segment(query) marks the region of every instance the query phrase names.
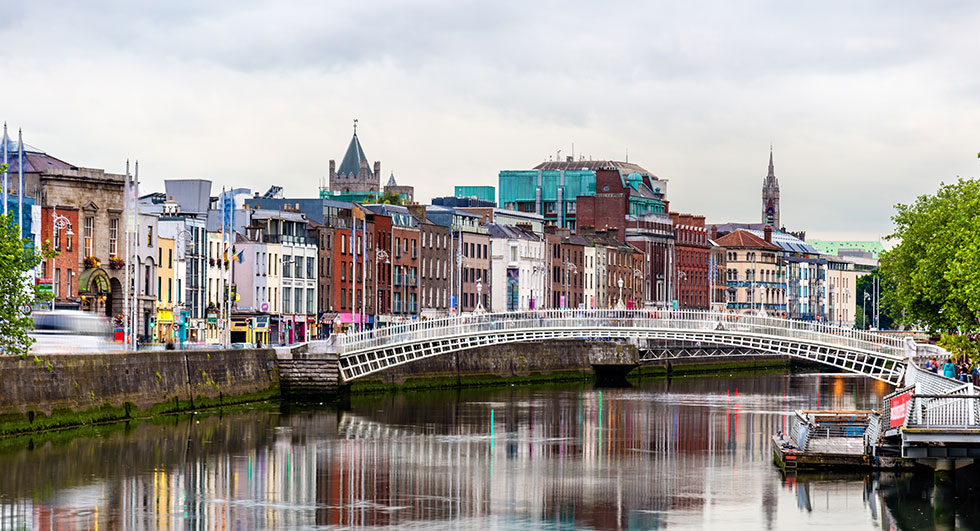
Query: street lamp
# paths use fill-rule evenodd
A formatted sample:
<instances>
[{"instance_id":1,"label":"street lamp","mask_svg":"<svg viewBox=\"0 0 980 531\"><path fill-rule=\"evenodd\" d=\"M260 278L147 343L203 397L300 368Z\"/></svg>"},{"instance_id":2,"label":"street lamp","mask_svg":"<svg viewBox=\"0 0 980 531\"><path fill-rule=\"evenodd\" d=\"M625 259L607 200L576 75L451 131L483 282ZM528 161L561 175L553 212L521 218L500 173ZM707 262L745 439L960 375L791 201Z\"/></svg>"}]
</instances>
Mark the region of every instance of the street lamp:
<instances>
[{"instance_id":1,"label":"street lamp","mask_svg":"<svg viewBox=\"0 0 980 531\"><path fill-rule=\"evenodd\" d=\"M389 255L384 249L376 248L376 263L380 269L382 263L389 264ZM379 321L377 317L380 313L382 305L382 290L377 288L377 302L375 310L376 312L375 327L379 327ZM380 270L376 272L375 281L376 287L381 283L377 280L381 278Z\"/></svg>"},{"instance_id":2,"label":"street lamp","mask_svg":"<svg viewBox=\"0 0 980 531\"><path fill-rule=\"evenodd\" d=\"M617 282L619 290L619 299L615 308L619 310L625 309L625 305L623 303L622 298L622 292L624 284L624 280L620 277Z\"/></svg>"},{"instance_id":3,"label":"street lamp","mask_svg":"<svg viewBox=\"0 0 980 531\"><path fill-rule=\"evenodd\" d=\"M636 297L636 279L638 278L642 280L643 276L643 272L638 268L634 268L633 273L634 278L633 283L633 290L632 297L634 301L634 308L639 308L639 302L644 302L644 304L646 300L645 295L645 291L640 293L642 298L638 301Z\"/></svg>"},{"instance_id":4,"label":"street lamp","mask_svg":"<svg viewBox=\"0 0 980 531\"><path fill-rule=\"evenodd\" d=\"M603 306L603 301L608 297L603 295L606 289L606 280L607 268L605 263L596 263L596 280L595 284L597 295L597 307L602 308Z\"/></svg>"},{"instance_id":5,"label":"street lamp","mask_svg":"<svg viewBox=\"0 0 980 531\"><path fill-rule=\"evenodd\" d=\"M566 277L566 308L570 307L570 276L572 272L577 272L577 268L575 264L569 261L565 261Z\"/></svg>"},{"instance_id":6,"label":"street lamp","mask_svg":"<svg viewBox=\"0 0 980 531\"><path fill-rule=\"evenodd\" d=\"M477 303L473 313L477 314L484 313L484 309L482 303L482 279L478 279L476 286L477 293L478 297L477 298Z\"/></svg>"},{"instance_id":7,"label":"street lamp","mask_svg":"<svg viewBox=\"0 0 980 531\"><path fill-rule=\"evenodd\" d=\"M866 312L866 304L868 300L872 297L865 291L863 296L862 309L862 324L864 329L868 329L866 319L867 315Z\"/></svg>"},{"instance_id":8,"label":"street lamp","mask_svg":"<svg viewBox=\"0 0 980 531\"><path fill-rule=\"evenodd\" d=\"M54 231L61 231L67 229L65 233L68 237L74 236L70 219L63 215L58 214L54 208L52 209L53 219L53 225ZM49 274L52 280L52 288L53 288L54 257L52 255L51 262L51 267ZM55 298L52 296L51 305L51 310L55 310ZM54 295L53 290L51 294Z\"/></svg>"}]
</instances>

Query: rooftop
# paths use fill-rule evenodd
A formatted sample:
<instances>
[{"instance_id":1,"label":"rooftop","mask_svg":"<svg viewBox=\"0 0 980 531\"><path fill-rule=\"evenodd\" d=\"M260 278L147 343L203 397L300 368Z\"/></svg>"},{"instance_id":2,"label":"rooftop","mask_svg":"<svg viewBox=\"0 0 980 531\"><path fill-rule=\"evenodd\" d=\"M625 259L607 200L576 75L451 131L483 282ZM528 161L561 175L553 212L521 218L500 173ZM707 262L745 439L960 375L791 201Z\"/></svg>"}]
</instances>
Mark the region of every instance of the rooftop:
<instances>
[{"instance_id":1,"label":"rooftop","mask_svg":"<svg viewBox=\"0 0 980 531\"><path fill-rule=\"evenodd\" d=\"M718 245L728 248L741 248L758 249L779 251L781 248L775 244L767 242L762 238L746 230L738 229L717 239L716 241Z\"/></svg>"}]
</instances>

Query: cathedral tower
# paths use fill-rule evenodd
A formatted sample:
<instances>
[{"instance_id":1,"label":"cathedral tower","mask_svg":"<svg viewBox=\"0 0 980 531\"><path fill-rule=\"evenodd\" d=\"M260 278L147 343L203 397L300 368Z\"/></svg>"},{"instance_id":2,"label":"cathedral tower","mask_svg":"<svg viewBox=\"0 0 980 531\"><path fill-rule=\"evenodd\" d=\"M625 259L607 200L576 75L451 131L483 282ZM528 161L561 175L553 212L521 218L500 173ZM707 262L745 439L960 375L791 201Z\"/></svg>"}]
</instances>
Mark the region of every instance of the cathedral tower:
<instances>
[{"instance_id":1,"label":"cathedral tower","mask_svg":"<svg viewBox=\"0 0 980 531\"><path fill-rule=\"evenodd\" d=\"M762 223L770 225L776 230L780 230L780 221L779 204L780 198L778 181L774 174L773 154L771 147L768 174L764 180L762 191Z\"/></svg>"}]
</instances>

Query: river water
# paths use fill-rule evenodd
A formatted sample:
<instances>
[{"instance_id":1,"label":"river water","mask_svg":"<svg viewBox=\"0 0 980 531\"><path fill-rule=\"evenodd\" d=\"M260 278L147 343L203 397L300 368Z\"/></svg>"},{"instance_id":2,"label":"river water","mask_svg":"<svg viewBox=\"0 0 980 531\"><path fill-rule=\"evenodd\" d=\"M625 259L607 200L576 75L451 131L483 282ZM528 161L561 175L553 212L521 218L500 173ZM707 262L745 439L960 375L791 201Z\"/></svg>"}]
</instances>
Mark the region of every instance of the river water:
<instances>
[{"instance_id":1,"label":"river water","mask_svg":"<svg viewBox=\"0 0 980 531\"><path fill-rule=\"evenodd\" d=\"M931 477L911 474L821 474L784 478L771 461L768 437L787 426L789 411L802 408L866 409L878 406L890 387L864 378L840 374L799 373L643 380L626 389L598 389L590 385L564 385L427 392L353 398L341 407L315 404L265 403L246 407L0 441L0 529L219 529L380 527L455 529L795 529L815 525L851 529L889 529L970 528L980 522L974 473L959 473L955 492L934 492Z\"/></svg>"}]
</instances>

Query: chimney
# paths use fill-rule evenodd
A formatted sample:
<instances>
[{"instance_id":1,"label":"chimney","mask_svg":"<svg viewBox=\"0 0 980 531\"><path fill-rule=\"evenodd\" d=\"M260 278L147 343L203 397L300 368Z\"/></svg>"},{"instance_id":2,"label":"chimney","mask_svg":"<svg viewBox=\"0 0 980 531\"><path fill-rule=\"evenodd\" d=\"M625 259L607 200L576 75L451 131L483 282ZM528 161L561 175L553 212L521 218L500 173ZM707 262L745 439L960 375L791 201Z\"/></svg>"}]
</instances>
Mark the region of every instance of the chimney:
<instances>
[{"instance_id":1,"label":"chimney","mask_svg":"<svg viewBox=\"0 0 980 531\"><path fill-rule=\"evenodd\" d=\"M424 223L427 219L426 214L426 210L424 205L413 204L409 205L406 205L406 207L409 211L411 215L420 220L419 221Z\"/></svg>"},{"instance_id":2,"label":"chimney","mask_svg":"<svg viewBox=\"0 0 980 531\"><path fill-rule=\"evenodd\" d=\"M772 228L769 224L764 227L764 238L767 243L772 243Z\"/></svg>"},{"instance_id":3,"label":"chimney","mask_svg":"<svg viewBox=\"0 0 980 531\"><path fill-rule=\"evenodd\" d=\"M718 238L718 232L717 225L712 225L711 228L711 239L713 240L717 240Z\"/></svg>"},{"instance_id":4,"label":"chimney","mask_svg":"<svg viewBox=\"0 0 980 531\"><path fill-rule=\"evenodd\" d=\"M330 160L329 163L329 176L332 178L336 176L336 172L335 168L336 168L334 160Z\"/></svg>"}]
</instances>

